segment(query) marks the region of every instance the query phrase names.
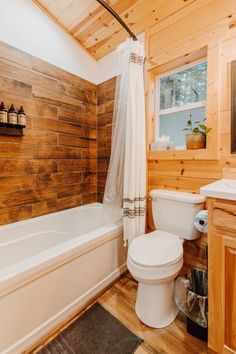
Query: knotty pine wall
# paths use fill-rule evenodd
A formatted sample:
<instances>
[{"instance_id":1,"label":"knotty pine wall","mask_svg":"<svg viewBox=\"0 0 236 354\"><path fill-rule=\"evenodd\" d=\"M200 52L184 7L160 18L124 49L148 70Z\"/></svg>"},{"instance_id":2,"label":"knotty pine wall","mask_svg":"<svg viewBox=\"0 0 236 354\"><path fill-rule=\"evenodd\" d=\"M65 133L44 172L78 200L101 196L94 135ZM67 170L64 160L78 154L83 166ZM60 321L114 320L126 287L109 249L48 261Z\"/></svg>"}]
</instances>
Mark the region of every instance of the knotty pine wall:
<instances>
[{"instance_id":1,"label":"knotty pine wall","mask_svg":"<svg viewBox=\"0 0 236 354\"><path fill-rule=\"evenodd\" d=\"M85 98L78 97L77 86L85 85L89 100L95 89L91 90L90 84L50 65L22 53L1 45L0 50L0 82L5 82L0 87L0 93L3 100L18 104L23 102L28 113L32 112L29 116L27 133L20 144L18 138L10 142L6 137L0 140L1 177L0 217L5 223L45 213L61 208L73 206L78 198L80 203L96 199L95 195L96 145L96 122L95 104L88 103ZM230 154L230 97L231 93L230 70L230 62L236 59L236 2L231 0L190 0L185 8L174 11L166 18L165 15L169 2L159 11L156 25L146 29L146 43L147 65L162 65L206 46L219 46L218 58L220 62L220 82L215 83L218 87L220 97L219 112L219 160L148 160L148 191L155 188L163 188L188 191L198 193L201 186L221 178L223 168L236 168L236 157ZM98 85L98 170L97 174L98 200L102 200L106 174L110 153L111 122L114 100L114 79ZM206 267L206 251L207 237L203 236L200 241L185 243L185 267ZM90 187L83 191L76 192L78 185L72 177L80 174L84 184L85 172L89 172L87 179ZM148 230L153 229L150 202L148 208ZM23 88L16 86L16 80L27 85ZM172 0L170 6L177 5L181 0ZM19 70L6 69L6 67L21 68L21 75ZM89 133L82 134L82 128ZM79 129L75 123L82 124ZM16 93L12 95L13 87ZM81 146L75 146L80 141Z\"/></svg>"},{"instance_id":2,"label":"knotty pine wall","mask_svg":"<svg viewBox=\"0 0 236 354\"><path fill-rule=\"evenodd\" d=\"M6 224L92 202L96 202L97 198L96 191L97 156L96 137L96 85L89 82L36 58L0 42L0 101L4 101L7 106L12 103L17 107L23 105L27 114L27 127L24 131L24 137L0 136L0 225Z\"/></svg>"},{"instance_id":3,"label":"knotty pine wall","mask_svg":"<svg viewBox=\"0 0 236 354\"><path fill-rule=\"evenodd\" d=\"M157 188L172 189L199 193L200 187L207 184L222 178L224 168L236 168L236 156L230 154L230 149L231 93L230 62L236 59L236 2L229 0L199 0L190 2L183 10L178 11L159 23L146 30L146 34L148 61L150 66L161 65L181 57L206 46L211 48L215 48L218 53L215 60L220 62L220 80L211 84L216 85L219 96L219 106L214 108L219 112L219 121L214 120L212 128L216 130L218 124L218 160L161 160L150 159L148 162L148 191ZM207 242L207 238L205 234L199 241L190 242L186 242L185 247L185 265L190 267L195 266L202 268L206 266L205 250ZM151 206L149 201L148 210L148 225L150 229L154 228L151 213Z\"/></svg>"},{"instance_id":4,"label":"knotty pine wall","mask_svg":"<svg viewBox=\"0 0 236 354\"><path fill-rule=\"evenodd\" d=\"M157 188L169 189L199 193L200 187L223 177L223 168L236 168L236 157L230 154L230 107L231 101L230 62L236 59L236 2L229 0L223 2L219 0L198 0L192 1L182 10L177 11L155 25L146 29L146 40L147 66L162 65L207 46L220 48L216 60L220 60L220 82L214 82L218 87L220 98L219 107L215 108L219 110L219 122L214 122L213 130L218 128L219 160L183 160L169 159L165 160L149 159L148 164L148 197L150 190ZM196 267L206 269L207 263L206 257L207 245L207 235L202 235L201 239L185 243L184 248L185 270L192 267ZM98 108L101 117L109 117L107 128L105 118L101 121L102 131L107 136L111 117L110 113L114 102L110 94L113 81L110 80L98 86L98 94L103 98L99 101ZM100 171L98 175L99 198L102 199L107 166L109 160L109 138L106 142L101 139L101 148L108 148L104 157L100 162ZM147 230L154 229L150 201L148 201L147 216ZM163 6L163 14L159 12L157 17L161 18L165 11Z\"/></svg>"},{"instance_id":5,"label":"knotty pine wall","mask_svg":"<svg viewBox=\"0 0 236 354\"><path fill-rule=\"evenodd\" d=\"M98 190L98 201L102 202L110 156L111 142L112 117L113 113L116 79L111 79L99 85L97 90L98 100L98 117L97 115L98 123L97 137L98 159L98 171L97 176ZM186 242L185 247L185 265L183 272L187 271L189 268L194 267L205 269L206 267L206 244L207 240L206 235L202 235L201 241ZM153 229L153 225L150 204L148 201L148 217L147 230L149 231ZM160 185L161 188L165 188L165 185ZM206 164L203 169L204 171L206 168Z\"/></svg>"}]
</instances>

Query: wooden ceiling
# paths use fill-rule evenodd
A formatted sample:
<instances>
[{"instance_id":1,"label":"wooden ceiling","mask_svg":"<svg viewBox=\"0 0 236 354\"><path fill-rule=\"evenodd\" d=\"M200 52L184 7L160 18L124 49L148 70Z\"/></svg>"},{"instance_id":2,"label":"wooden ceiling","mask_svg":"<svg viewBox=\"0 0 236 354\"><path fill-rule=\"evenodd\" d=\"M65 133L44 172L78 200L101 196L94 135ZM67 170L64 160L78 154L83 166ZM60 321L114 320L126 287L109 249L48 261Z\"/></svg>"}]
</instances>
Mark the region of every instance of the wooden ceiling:
<instances>
[{"instance_id":1,"label":"wooden ceiling","mask_svg":"<svg viewBox=\"0 0 236 354\"><path fill-rule=\"evenodd\" d=\"M96 0L31 0L35 3L43 10L59 25L66 31L84 48L95 58L98 60L113 50L128 37L127 33L121 26L102 6L98 4ZM106 2L118 13L136 35L141 33L155 24L162 21L184 7L193 2L198 0L107 0Z\"/></svg>"}]
</instances>

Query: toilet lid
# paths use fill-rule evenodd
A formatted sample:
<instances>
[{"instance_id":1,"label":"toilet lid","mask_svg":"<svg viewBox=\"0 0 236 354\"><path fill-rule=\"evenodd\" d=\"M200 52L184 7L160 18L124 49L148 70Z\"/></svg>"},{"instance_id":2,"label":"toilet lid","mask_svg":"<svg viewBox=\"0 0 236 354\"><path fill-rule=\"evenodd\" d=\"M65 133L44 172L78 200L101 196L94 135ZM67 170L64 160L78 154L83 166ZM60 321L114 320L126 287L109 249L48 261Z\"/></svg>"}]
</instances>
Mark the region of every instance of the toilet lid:
<instances>
[{"instance_id":1,"label":"toilet lid","mask_svg":"<svg viewBox=\"0 0 236 354\"><path fill-rule=\"evenodd\" d=\"M132 261L138 265L144 267L155 267L167 265L177 260L182 257L183 253L183 247L180 238L176 235L169 233L161 231L155 231L147 235L140 236L131 242L129 249L129 256Z\"/></svg>"}]
</instances>

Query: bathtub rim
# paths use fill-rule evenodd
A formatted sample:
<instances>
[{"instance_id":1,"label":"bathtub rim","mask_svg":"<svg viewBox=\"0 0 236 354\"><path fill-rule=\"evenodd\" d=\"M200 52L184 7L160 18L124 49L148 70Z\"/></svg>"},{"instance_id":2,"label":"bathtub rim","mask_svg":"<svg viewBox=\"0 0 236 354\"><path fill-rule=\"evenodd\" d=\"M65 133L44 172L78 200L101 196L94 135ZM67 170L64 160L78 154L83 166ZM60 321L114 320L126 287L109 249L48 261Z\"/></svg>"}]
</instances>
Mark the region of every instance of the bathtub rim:
<instances>
[{"instance_id":1,"label":"bathtub rim","mask_svg":"<svg viewBox=\"0 0 236 354\"><path fill-rule=\"evenodd\" d=\"M7 230L21 225L33 223L33 222L42 220L48 219L54 216L59 216L62 214L67 214L71 212L73 210L81 209L96 208L102 209L103 208L103 204L98 202L94 202L89 204L81 205L74 207L58 211L42 215L29 218L24 220L18 221L11 223L3 225L0 225L0 230Z\"/></svg>"},{"instance_id":2,"label":"bathtub rim","mask_svg":"<svg viewBox=\"0 0 236 354\"><path fill-rule=\"evenodd\" d=\"M26 314L26 320L32 322L32 326L19 335L17 332L12 340L2 343L2 348L1 353L12 354L26 353L33 345L43 338L49 333L57 328L62 323L70 318L92 300L93 302L99 295L99 293L104 291L108 287L127 270L126 261L126 257L123 253L122 240L122 234L119 238L115 238L95 249L90 252L102 252L105 257L103 262L102 262L100 275L94 275L93 280L89 282L82 292L77 290L75 293L72 287L76 279L79 285L83 278L83 274L80 274L78 279L75 271L70 272L72 284L69 288L71 295L73 292L73 297L68 297L65 303L63 294L59 304L53 312L49 311L43 319L36 323L34 321L34 306L31 306L33 302L34 297L29 298L29 292L32 297L32 289L34 289L34 284L31 282L21 288L16 289L13 293L19 291L19 296L21 296L22 300L26 298L31 307L19 315L18 318L24 319L24 314ZM111 249L120 250L122 256L114 263L110 257L106 258L111 253ZM47 281L48 273L40 278L35 279L35 282L44 282L39 284L41 289L46 285L45 290L47 293ZM79 262L80 267L88 261L82 259L82 257L78 257L67 264L70 268L74 262ZM58 279L57 272L63 272L64 264L63 266L51 271L57 285ZM42 301L46 311L48 307L48 299L44 300L44 296L40 296L37 303L39 308ZM16 312L11 312L11 319L12 325L10 329L15 326L16 316ZM93 257L89 251L85 256L86 259L88 255L92 265ZM17 300L17 306L21 309L21 301ZM91 274L97 274L96 269ZM36 292L41 295L41 290ZM107 262L111 265L106 266ZM60 297L60 291L57 296ZM3 321L3 330L5 325ZM6 299L2 298L3 302ZM8 314L5 315L8 319ZM55 290L55 283L53 287ZM38 315L41 317L40 312Z\"/></svg>"},{"instance_id":3,"label":"bathtub rim","mask_svg":"<svg viewBox=\"0 0 236 354\"><path fill-rule=\"evenodd\" d=\"M81 250L81 243L77 247L71 246L66 250L57 250L62 245L69 244L70 240L61 244L28 258L5 269L5 277L4 275L4 271L0 271L0 298L1 298L20 287L21 287L46 274L81 256L111 240L118 237L122 234L123 226L115 227L110 224L111 228L96 241L96 238L86 243L86 247ZM107 227L96 230L97 233ZM96 232L93 230L92 232L84 235L88 236L88 235ZM34 259L34 264L28 264L33 261L31 260ZM23 267L18 269L19 264ZM10 270L11 274L6 274ZM56 248L57 253L54 253ZM44 258L41 258L43 254Z\"/></svg>"},{"instance_id":4,"label":"bathtub rim","mask_svg":"<svg viewBox=\"0 0 236 354\"><path fill-rule=\"evenodd\" d=\"M7 267L1 270L0 271L0 299L16 289L53 270L60 267L78 257L111 240L120 236L123 232L122 222L116 223L108 223L103 226L74 238L55 246L49 248L39 253ZM102 203L92 203L82 207L85 208L97 207L102 208ZM71 209L78 209L82 206L72 208L65 211L60 211L55 213L47 214L46 217L49 217L53 214L61 214L65 212L67 213L71 211ZM15 226L16 224L33 222L35 218L24 221L22 221L4 226L3 227ZM38 217L39 218L45 218L42 216ZM87 240L82 240L82 238Z\"/></svg>"}]
</instances>

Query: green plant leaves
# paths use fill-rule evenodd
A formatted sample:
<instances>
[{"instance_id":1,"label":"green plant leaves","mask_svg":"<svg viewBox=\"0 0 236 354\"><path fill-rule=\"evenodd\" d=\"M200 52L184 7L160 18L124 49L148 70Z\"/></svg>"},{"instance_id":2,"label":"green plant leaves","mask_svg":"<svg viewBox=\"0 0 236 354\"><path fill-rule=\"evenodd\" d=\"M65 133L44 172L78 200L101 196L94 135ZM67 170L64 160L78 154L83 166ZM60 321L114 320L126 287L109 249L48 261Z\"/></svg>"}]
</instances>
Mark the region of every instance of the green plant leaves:
<instances>
[{"instance_id":1,"label":"green plant leaves","mask_svg":"<svg viewBox=\"0 0 236 354\"><path fill-rule=\"evenodd\" d=\"M193 129L193 133L200 133L200 131L198 127L196 127Z\"/></svg>"},{"instance_id":2,"label":"green plant leaves","mask_svg":"<svg viewBox=\"0 0 236 354\"><path fill-rule=\"evenodd\" d=\"M186 126L183 130L184 131L188 131L194 133L194 134L201 133L205 135L207 135L212 129L213 128L208 128L202 123L207 119L205 118L201 121L198 120L193 123L198 125L194 128L193 129L192 121L192 117L190 114L190 119L187 121Z\"/></svg>"},{"instance_id":3,"label":"green plant leaves","mask_svg":"<svg viewBox=\"0 0 236 354\"><path fill-rule=\"evenodd\" d=\"M200 128L205 132L207 129L207 127L203 124L199 124L199 128Z\"/></svg>"}]
</instances>

